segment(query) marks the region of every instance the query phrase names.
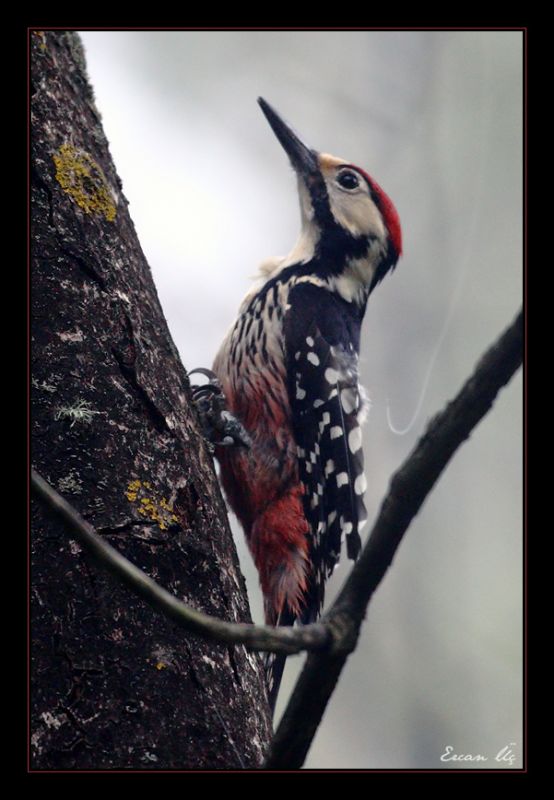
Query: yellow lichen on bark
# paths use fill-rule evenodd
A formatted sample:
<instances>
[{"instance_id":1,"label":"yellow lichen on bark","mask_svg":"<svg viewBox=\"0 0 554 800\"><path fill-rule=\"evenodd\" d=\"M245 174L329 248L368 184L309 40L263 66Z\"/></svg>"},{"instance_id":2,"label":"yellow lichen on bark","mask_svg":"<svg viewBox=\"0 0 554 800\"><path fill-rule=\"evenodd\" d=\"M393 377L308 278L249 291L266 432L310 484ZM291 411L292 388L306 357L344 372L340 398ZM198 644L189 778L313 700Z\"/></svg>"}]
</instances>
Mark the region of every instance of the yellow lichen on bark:
<instances>
[{"instance_id":1,"label":"yellow lichen on bark","mask_svg":"<svg viewBox=\"0 0 554 800\"><path fill-rule=\"evenodd\" d=\"M148 482L143 482L139 480L131 480L128 485L125 494L130 503L138 503L138 513L142 516L154 522L156 522L161 530L166 530L171 525L178 521L172 506L165 497L161 497L152 491L152 485Z\"/></svg>"},{"instance_id":2,"label":"yellow lichen on bark","mask_svg":"<svg viewBox=\"0 0 554 800\"><path fill-rule=\"evenodd\" d=\"M87 152L68 143L64 143L52 157L56 168L56 179L64 191L88 214L103 215L107 221L113 221L116 216L116 205L105 176L101 168Z\"/></svg>"}]
</instances>

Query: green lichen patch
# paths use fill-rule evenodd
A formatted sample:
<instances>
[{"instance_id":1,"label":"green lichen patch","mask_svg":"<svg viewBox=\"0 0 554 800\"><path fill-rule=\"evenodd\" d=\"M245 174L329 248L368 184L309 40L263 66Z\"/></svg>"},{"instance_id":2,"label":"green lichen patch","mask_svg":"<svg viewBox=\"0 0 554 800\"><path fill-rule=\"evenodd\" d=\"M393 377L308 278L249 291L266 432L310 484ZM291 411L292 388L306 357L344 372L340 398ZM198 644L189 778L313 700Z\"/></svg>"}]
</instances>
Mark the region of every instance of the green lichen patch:
<instances>
[{"instance_id":1,"label":"green lichen patch","mask_svg":"<svg viewBox=\"0 0 554 800\"><path fill-rule=\"evenodd\" d=\"M62 494L70 493L75 494L81 494L83 490L82 487L82 482L77 473L72 469L67 475L58 479L58 488Z\"/></svg>"},{"instance_id":2,"label":"green lichen patch","mask_svg":"<svg viewBox=\"0 0 554 800\"><path fill-rule=\"evenodd\" d=\"M62 188L85 213L103 216L109 221L113 221L116 216L116 206L106 178L101 168L87 152L68 143L64 143L52 157L56 168L56 179Z\"/></svg>"},{"instance_id":3,"label":"green lichen patch","mask_svg":"<svg viewBox=\"0 0 554 800\"><path fill-rule=\"evenodd\" d=\"M94 410L89 402L80 398L73 405L60 407L57 410L55 416L56 420L66 419L71 421L70 427L72 427L77 423L90 424L93 420L95 415L103 413L99 411Z\"/></svg>"},{"instance_id":4,"label":"green lichen patch","mask_svg":"<svg viewBox=\"0 0 554 800\"><path fill-rule=\"evenodd\" d=\"M45 380L39 383L38 379L33 376L31 379L31 383L34 388L44 391L48 393L53 393L57 391L56 387L53 383L49 383Z\"/></svg>"},{"instance_id":5,"label":"green lichen patch","mask_svg":"<svg viewBox=\"0 0 554 800\"><path fill-rule=\"evenodd\" d=\"M161 530L166 530L173 524L179 522L176 516L173 512L173 505L164 497L159 495L152 487L151 483L138 480L133 480L128 484L125 495L130 502L137 506L140 515L156 523Z\"/></svg>"}]
</instances>

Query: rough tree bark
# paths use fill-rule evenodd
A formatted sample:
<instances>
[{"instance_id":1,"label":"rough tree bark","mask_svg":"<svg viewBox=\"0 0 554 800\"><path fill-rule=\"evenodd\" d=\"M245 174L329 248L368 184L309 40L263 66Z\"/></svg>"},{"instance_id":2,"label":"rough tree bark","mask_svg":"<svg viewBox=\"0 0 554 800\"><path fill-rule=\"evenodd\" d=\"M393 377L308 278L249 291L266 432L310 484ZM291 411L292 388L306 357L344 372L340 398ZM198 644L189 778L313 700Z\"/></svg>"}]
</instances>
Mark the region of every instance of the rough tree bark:
<instances>
[{"instance_id":1,"label":"rough tree bark","mask_svg":"<svg viewBox=\"0 0 554 800\"><path fill-rule=\"evenodd\" d=\"M31 167L32 215L32 464L117 548L165 587L195 607L227 620L250 621L245 589L214 470L191 411L189 384L165 322L147 262L141 252L86 76L83 51L77 34L62 32L31 33L32 160ZM272 733L259 658L244 649L209 643L177 630L95 566L45 506L33 500L31 550L32 717L31 768L246 768L259 766Z\"/></svg>"}]
</instances>

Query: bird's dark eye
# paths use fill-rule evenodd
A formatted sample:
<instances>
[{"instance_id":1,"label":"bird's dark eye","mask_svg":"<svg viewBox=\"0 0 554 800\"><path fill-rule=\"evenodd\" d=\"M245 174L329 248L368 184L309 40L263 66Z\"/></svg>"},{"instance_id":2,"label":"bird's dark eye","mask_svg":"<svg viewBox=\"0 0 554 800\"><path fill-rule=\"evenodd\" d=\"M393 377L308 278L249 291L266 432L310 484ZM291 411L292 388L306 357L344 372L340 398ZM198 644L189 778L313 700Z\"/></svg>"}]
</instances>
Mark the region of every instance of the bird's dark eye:
<instances>
[{"instance_id":1,"label":"bird's dark eye","mask_svg":"<svg viewBox=\"0 0 554 800\"><path fill-rule=\"evenodd\" d=\"M357 176L354 172L350 171L342 171L338 176L337 180L341 187L350 190L355 188L359 186L359 180Z\"/></svg>"}]
</instances>

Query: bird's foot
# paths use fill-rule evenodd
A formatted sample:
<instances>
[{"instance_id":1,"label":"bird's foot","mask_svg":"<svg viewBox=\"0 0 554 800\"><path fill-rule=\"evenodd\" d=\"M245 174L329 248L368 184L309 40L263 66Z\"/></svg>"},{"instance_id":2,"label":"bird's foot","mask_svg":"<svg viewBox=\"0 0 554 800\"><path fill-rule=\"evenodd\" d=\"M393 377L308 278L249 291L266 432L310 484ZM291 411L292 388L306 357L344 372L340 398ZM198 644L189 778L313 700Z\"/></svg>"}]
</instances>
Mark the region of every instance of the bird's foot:
<instances>
[{"instance_id":1,"label":"bird's foot","mask_svg":"<svg viewBox=\"0 0 554 800\"><path fill-rule=\"evenodd\" d=\"M195 374L201 374L208 378L209 383L201 385L191 385L192 391L192 398L198 413L203 434L209 448L213 452L216 446L234 446L250 448L251 444L251 438L241 423L227 408L227 402L221 385L216 375L210 369L198 368L189 372L189 376Z\"/></svg>"}]
</instances>

